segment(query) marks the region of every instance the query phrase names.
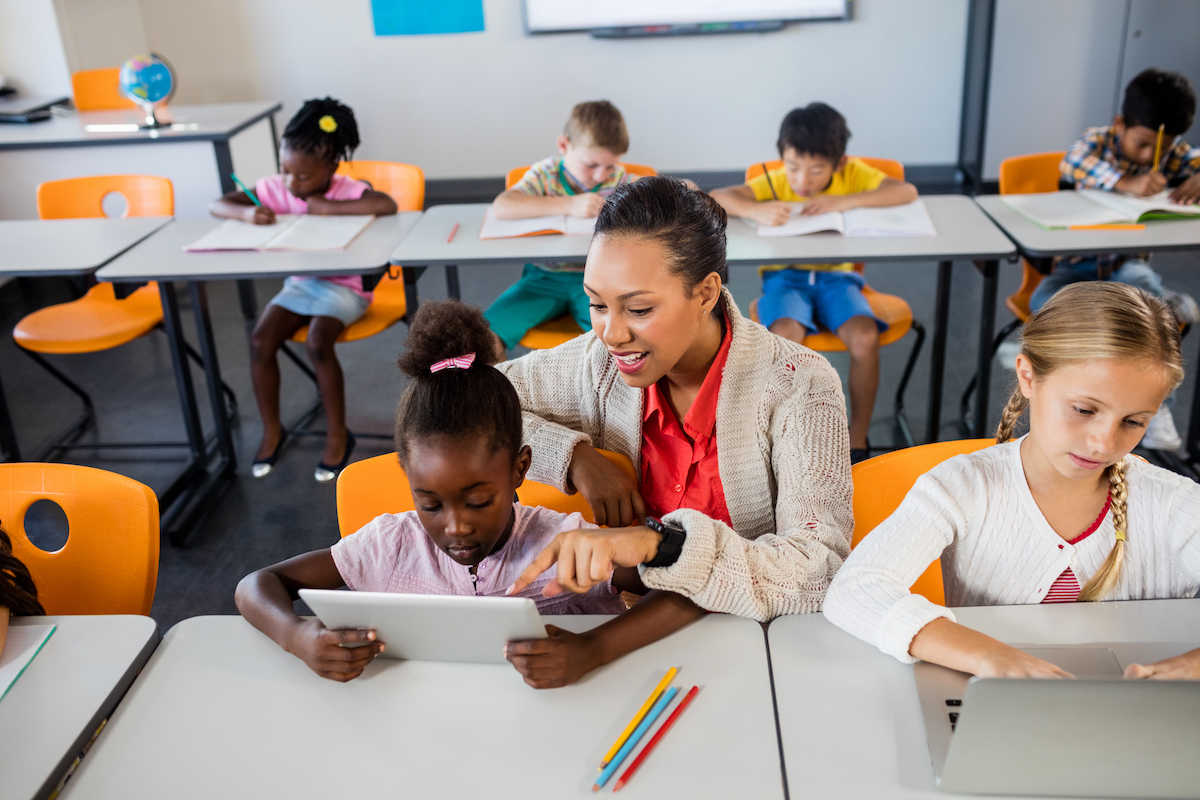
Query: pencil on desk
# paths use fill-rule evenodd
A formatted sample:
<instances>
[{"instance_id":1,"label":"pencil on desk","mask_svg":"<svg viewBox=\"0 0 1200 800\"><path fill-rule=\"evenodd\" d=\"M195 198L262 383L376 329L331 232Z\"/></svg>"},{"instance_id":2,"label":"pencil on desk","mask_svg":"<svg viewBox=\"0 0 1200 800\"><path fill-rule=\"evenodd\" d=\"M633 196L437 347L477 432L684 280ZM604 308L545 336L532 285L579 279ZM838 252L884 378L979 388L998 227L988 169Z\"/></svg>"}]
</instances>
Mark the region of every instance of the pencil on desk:
<instances>
[{"instance_id":1,"label":"pencil on desk","mask_svg":"<svg viewBox=\"0 0 1200 800\"><path fill-rule=\"evenodd\" d=\"M243 193L244 193L251 199L255 206L261 207L262 205L253 192L237 177L235 173L230 173L230 177Z\"/></svg>"},{"instance_id":2,"label":"pencil on desk","mask_svg":"<svg viewBox=\"0 0 1200 800\"><path fill-rule=\"evenodd\" d=\"M1095 225L1077 225L1069 226L1069 230L1079 230L1083 231L1096 230L1144 230L1146 226L1143 224L1099 224Z\"/></svg>"},{"instance_id":3,"label":"pencil on desk","mask_svg":"<svg viewBox=\"0 0 1200 800\"><path fill-rule=\"evenodd\" d=\"M673 679L678 672L678 668L672 667L658 684L602 760L599 769L602 770L606 767L641 721L646 714Z\"/></svg>"},{"instance_id":4,"label":"pencil on desk","mask_svg":"<svg viewBox=\"0 0 1200 800\"><path fill-rule=\"evenodd\" d=\"M1159 166L1159 162L1161 154L1161 150L1165 127L1165 124L1160 124L1157 135L1153 160L1152 164L1153 164L1152 170L1156 172L1160 171Z\"/></svg>"},{"instance_id":5,"label":"pencil on desk","mask_svg":"<svg viewBox=\"0 0 1200 800\"><path fill-rule=\"evenodd\" d=\"M451 243L460 227L460 223L456 222L453 227L447 239L447 244Z\"/></svg>"},{"instance_id":6,"label":"pencil on desk","mask_svg":"<svg viewBox=\"0 0 1200 800\"><path fill-rule=\"evenodd\" d=\"M699 686L693 686L684 698L642 750L630 766L620 777L614 786L613 791L618 791L626 784L648 755L656 746L660 740L698 693Z\"/></svg>"},{"instance_id":7,"label":"pencil on desk","mask_svg":"<svg viewBox=\"0 0 1200 800\"><path fill-rule=\"evenodd\" d=\"M607 782L619 767L624 760L673 699L678 692L678 687L671 687L662 696L642 721L638 727L625 743L610 763L601 773L592 787L592 793L599 791Z\"/></svg>"}]
</instances>

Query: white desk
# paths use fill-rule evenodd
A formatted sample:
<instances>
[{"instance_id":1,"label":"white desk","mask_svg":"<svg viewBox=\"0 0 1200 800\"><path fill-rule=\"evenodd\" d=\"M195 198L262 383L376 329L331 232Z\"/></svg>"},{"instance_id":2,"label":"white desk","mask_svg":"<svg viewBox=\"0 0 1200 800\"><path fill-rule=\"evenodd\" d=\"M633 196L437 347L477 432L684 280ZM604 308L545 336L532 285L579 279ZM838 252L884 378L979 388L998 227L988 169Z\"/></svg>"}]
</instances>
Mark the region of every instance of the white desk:
<instances>
[{"instance_id":1,"label":"white desk","mask_svg":"<svg viewBox=\"0 0 1200 800\"><path fill-rule=\"evenodd\" d=\"M571 687L540 691L527 687L511 666L377 660L362 677L344 685L321 679L239 617L192 617L173 628L68 785L63 799L264 797L327 798L332 796L542 798L590 797L600 759L669 666L681 667L675 686L703 685L700 693L620 795L632 798L780 798L784 794L762 627L749 620L715 614L595 672ZM559 627L583 630L604 619L598 617L551 617Z\"/></svg>"},{"instance_id":2,"label":"white desk","mask_svg":"<svg viewBox=\"0 0 1200 800\"><path fill-rule=\"evenodd\" d=\"M158 643L157 625L150 617L131 616L65 616L14 618L10 626L55 623L59 627L0 703L0 797L10 800L48 797L100 724L110 714Z\"/></svg>"},{"instance_id":3,"label":"white desk","mask_svg":"<svg viewBox=\"0 0 1200 800\"><path fill-rule=\"evenodd\" d=\"M184 407L184 421L191 453L191 471L186 492L179 495L179 506L172 505L171 516L164 514L164 526L173 544L180 545L206 503L235 472L236 459L222 391L222 384L204 281L311 275L379 274L388 267L388 255L421 217L422 212L406 212L377 218L345 250L326 252L267 252L239 251L186 253L183 249L223 221L211 218L176 220L96 273L99 280L135 285L157 280L163 303L164 325L169 336L177 384ZM206 467L210 455L204 442L196 396L187 363L174 281L188 282L216 435L218 462L211 470ZM176 517L174 508L184 509Z\"/></svg>"},{"instance_id":4,"label":"white desk","mask_svg":"<svg viewBox=\"0 0 1200 800\"><path fill-rule=\"evenodd\" d=\"M768 632L785 764L792 796L835 798L968 798L936 790L912 669L825 621L822 614L786 616L771 622ZM1144 641L1177 643L1163 649L1162 658L1178 655L1200 645L1200 599L971 608L954 609L960 623L1010 643L1029 644L1110 643L1123 668L1130 661L1121 643Z\"/></svg>"}]
</instances>

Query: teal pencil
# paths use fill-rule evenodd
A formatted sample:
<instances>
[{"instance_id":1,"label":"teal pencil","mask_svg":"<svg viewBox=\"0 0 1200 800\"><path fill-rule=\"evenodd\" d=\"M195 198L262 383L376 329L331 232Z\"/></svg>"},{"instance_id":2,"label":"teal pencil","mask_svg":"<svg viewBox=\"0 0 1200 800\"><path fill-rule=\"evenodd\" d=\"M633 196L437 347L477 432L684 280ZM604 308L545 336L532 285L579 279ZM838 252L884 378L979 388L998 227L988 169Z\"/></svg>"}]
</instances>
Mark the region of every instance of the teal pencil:
<instances>
[{"instance_id":1,"label":"teal pencil","mask_svg":"<svg viewBox=\"0 0 1200 800\"><path fill-rule=\"evenodd\" d=\"M593 792L599 791L607 782L657 719L670 703L678 692L678 687L671 687L660 698L641 723L602 772L592 787Z\"/></svg>"},{"instance_id":2,"label":"teal pencil","mask_svg":"<svg viewBox=\"0 0 1200 800\"><path fill-rule=\"evenodd\" d=\"M262 205L253 192L247 187L243 183L234 173L230 173L230 177L235 183L252 201L256 206L261 207Z\"/></svg>"}]
</instances>

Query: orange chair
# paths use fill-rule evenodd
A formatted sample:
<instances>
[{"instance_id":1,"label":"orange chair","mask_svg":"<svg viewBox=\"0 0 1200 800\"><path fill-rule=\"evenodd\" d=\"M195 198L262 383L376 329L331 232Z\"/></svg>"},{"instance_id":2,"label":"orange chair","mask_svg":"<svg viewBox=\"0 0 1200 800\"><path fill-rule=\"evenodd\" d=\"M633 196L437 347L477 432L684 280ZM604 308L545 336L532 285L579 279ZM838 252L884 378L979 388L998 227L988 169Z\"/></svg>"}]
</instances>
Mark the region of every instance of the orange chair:
<instances>
[{"instance_id":1,"label":"orange chair","mask_svg":"<svg viewBox=\"0 0 1200 800\"><path fill-rule=\"evenodd\" d=\"M394 452L351 463L340 475L337 482L336 500L339 529L342 537L353 534L376 517L385 513L401 513L415 508L407 478ZM594 521L590 507L580 494L567 495L548 485L526 480L517 492L520 502L529 506L540 506L564 513L579 512L589 523ZM600 452L632 478L637 479L631 460L614 452L600 450Z\"/></svg>"},{"instance_id":2,"label":"orange chair","mask_svg":"<svg viewBox=\"0 0 1200 800\"><path fill-rule=\"evenodd\" d=\"M75 108L79 111L91 111L137 109L138 105L119 92L119 67L76 72L72 74L72 84Z\"/></svg>"},{"instance_id":3,"label":"orange chair","mask_svg":"<svg viewBox=\"0 0 1200 800\"><path fill-rule=\"evenodd\" d=\"M336 172L351 178L367 182L376 190L389 195L395 200L400 211L419 211L424 209L425 181L423 171L417 166L395 162L369 160L341 161Z\"/></svg>"},{"instance_id":4,"label":"orange chair","mask_svg":"<svg viewBox=\"0 0 1200 800\"><path fill-rule=\"evenodd\" d=\"M857 546L859 542L894 512L919 477L943 461L956 455L973 452L996 443L994 439L972 439L932 443L890 452L861 462L851 467L854 486L853 511L855 525L851 547ZM935 560L911 587L913 593L920 594L936 604L945 605L945 600L940 560Z\"/></svg>"},{"instance_id":5,"label":"orange chair","mask_svg":"<svg viewBox=\"0 0 1200 800\"><path fill-rule=\"evenodd\" d=\"M1011 157L1000 163L999 188L1001 194L1043 193L1060 189L1060 177L1059 165L1065 155L1065 150ZM1017 291L1006 299L1006 305L1015 318L997 332L993 340L989 362L993 359L1006 338L1026 322L1032 314L1029 304L1032 295L1044 277L1043 269L1048 271L1049 261L1039 259L1041 268L1022 258L1022 281ZM965 431L974 430L970 405L978 380L978 373L972 376L960 400L960 419Z\"/></svg>"},{"instance_id":6,"label":"orange chair","mask_svg":"<svg viewBox=\"0 0 1200 800\"><path fill-rule=\"evenodd\" d=\"M530 329L518 344L530 349L549 349L571 340L584 332L570 314L565 314ZM640 177L649 177L658 174L653 168L643 165L619 162L626 171ZM524 175L528 171L529 165L511 169L506 176L506 190L512 188Z\"/></svg>"},{"instance_id":7,"label":"orange chair","mask_svg":"<svg viewBox=\"0 0 1200 800\"><path fill-rule=\"evenodd\" d=\"M889 326L880 336L880 346L886 346L904 337L910 329L917 334L894 399L895 418L900 434L908 447L913 446L914 442L907 420L904 403L904 395L925 339L925 327L913 318L912 308L900 297L879 292L865 285L862 293L876 315ZM843 342L832 332L822 330L806 336L802 344L814 350L824 352L841 352L847 349ZM897 180L904 180L904 168L901 162L891 159L857 157L862 161ZM783 160L777 159L753 165L746 170L745 179L746 183L768 170L782 169ZM757 299L750 305L750 318L758 322ZM861 274L864 270L864 264L854 264L854 270Z\"/></svg>"},{"instance_id":8,"label":"orange chair","mask_svg":"<svg viewBox=\"0 0 1200 800\"><path fill-rule=\"evenodd\" d=\"M113 284L97 283L82 298L37 310L18 322L13 331L14 341L36 362L82 401L85 411L37 457L43 461L56 452L72 449L74 440L95 422L95 413L91 398L86 392L44 358L41 354L79 354L105 351L134 340L156 329L162 330L162 309L157 283L151 282L119 301L115 296ZM102 203L112 192L123 195L127 204L126 216L171 216L174 212L172 183L166 178L141 175L111 175L86 177L44 182L37 187L38 217L45 219L105 217ZM227 385L224 389L236 419L236 399ZM112 446L129 447L126 443L118 445L88 444L87 449ZM199 362L201 357L188 345L188 356Z\"/></svg>"},{"instance_id":9,"label":"orange chair","mask_svg":"<svg viewBox=\"0 0 1200 800\"><path fill-rule=\"evenodd\" d=\"M47 614L150 614L156 587L159 553L159 514L157 497L149 487L124 476L93 468L68 464L10 463L0 465L0 519L13 542L15 555L29 568L37 586L39 598ZM56 502L66 514L70 532L66 544L57 552L42 551L29 540L25 526L25 514L36 501L46 499Z\"/></svg>"}]
</instances>

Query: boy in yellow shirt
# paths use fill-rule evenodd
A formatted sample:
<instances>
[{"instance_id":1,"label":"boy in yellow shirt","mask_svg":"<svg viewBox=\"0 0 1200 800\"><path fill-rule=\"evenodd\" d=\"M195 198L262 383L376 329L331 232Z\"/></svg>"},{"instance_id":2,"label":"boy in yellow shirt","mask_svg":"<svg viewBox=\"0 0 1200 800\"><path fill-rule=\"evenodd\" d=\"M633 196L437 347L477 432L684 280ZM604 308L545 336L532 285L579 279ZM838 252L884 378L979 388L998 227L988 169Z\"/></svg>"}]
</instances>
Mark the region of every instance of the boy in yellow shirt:
<instances>
[{"instance_id":1,"label":"boy in yellow shirt","mask_svg":"<svg viewBox=\"0 0 1200 800\"><path fill-rule=\"evenodd\" d=\"M883 172L844 154L850 134L843 116L825 103L816 102L788 113L782 124L777 144L784 167L766 172L746 183L713 191L712 196L732 215L753 219L761 225L774 226L786 222L792 212L792 203L805 201L801 214L808 215L866 207L900 205L917 199L917 189L907 182L887 177ZM850 263L790 266L772 265L762 267L763 295L757 302L759 321L772 332L796 342L823 327L843 340L850 354L850 416L849 427L852 464L867 458L867 439L879 378L879 333L887 328L873 313L862 292L864 281Z\"/></svg>"}]
</instances>

